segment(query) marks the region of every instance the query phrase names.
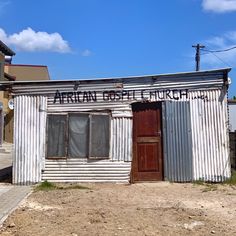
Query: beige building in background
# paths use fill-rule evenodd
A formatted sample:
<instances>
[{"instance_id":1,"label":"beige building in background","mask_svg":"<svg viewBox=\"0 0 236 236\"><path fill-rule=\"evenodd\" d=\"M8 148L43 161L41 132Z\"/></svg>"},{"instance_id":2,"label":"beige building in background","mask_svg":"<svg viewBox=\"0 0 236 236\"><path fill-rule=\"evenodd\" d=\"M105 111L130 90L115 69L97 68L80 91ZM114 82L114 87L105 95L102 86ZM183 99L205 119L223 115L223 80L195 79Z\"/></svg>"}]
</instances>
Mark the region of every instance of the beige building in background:
<instances>
[{"instance_id":1,"label":"beige building in background","mask_svg":"<svg viewBox=\"0 0 236 236\"><path fill-rule=\"evenodd\" d=\"M15 79L14 76L11 76L4 72L4 69L5 59L7 55L11 61L12 56L16 55L15 54L14 52L1 41L0 42L0 82L3 81L13 80ZM9 113L8 102L8 91L0 91L0 145L2 144L4 137L4 125L5 127L4 121L4 117Z\"/></svg>"},{"instance_id":2,"label":"beige building in background","mask_svg":"<svg viewBox=\"0 0 236 236\"><path fill-rule=\"evenodd\" d=\"M47 66L43 65L31 65L11 64L6 64L5 63L4 68L5 73L6 73L14 78L14 76L16 81L45 81L50 80L50 78ZM14 119L13 114L13 110L9 110L5 116L5 124L4 137L4 141L12 143L13 142L13 138L14 122L13 124Z\"/></svg>"},{"instance_id":3,"label":"beige building in background","mask_svg":"<svg viewBox=\"0 0 236 236\"><path fill-rule=\"evenodd\" d=\"M45 81L50 80L50 78L47 66L43 65L29 65L15 64L11 64L12 58L15 54L14 52L1 41L0 42L0 81L15 81L13 80L21 81ZM7 90L3 91L0 91L0 146L3 141L9 142L13 142L14 110L9 108L9 101L11 98L8 91Z\"/></svg>"},{"instance_id":4,"label":"beige building in background","mask_svg":"<svg viewBox=\"0 0 236 236\"><path fill-rule=\"evenodd\" d=\"M43 65L30 65L12 64L5 64L4 68L4 72L5 72L10 75L16 77L16 80L19 81L25 81L44 80L48 80L50 79L47 66Z\"/></svg>"}]
</instances>

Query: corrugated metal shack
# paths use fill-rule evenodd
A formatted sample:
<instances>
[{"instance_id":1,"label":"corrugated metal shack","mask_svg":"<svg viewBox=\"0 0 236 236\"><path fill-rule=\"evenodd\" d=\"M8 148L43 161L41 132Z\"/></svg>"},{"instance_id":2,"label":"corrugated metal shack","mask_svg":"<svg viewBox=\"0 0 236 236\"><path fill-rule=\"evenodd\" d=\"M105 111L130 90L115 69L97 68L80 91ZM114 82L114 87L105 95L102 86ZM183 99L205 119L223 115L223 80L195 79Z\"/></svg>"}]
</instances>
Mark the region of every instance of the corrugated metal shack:
<instances>
[{"instance_id":1,"label":"corrugated metal shack","mask_svg":"<svg viewBox=\"0 0 236 236\"><path fill-rule=\"evenodd\" d=\"M62 182L125 182L165 180L180 182L199 180L218 182L230 177L230 167L227 101L228 77L229 68L217 70L123 78L64 81L10 82L1 83L3 89L10 90L14 100L14 141L13 184L29 184L39 182L43 180Z\"/></svg>"}]
</instances>

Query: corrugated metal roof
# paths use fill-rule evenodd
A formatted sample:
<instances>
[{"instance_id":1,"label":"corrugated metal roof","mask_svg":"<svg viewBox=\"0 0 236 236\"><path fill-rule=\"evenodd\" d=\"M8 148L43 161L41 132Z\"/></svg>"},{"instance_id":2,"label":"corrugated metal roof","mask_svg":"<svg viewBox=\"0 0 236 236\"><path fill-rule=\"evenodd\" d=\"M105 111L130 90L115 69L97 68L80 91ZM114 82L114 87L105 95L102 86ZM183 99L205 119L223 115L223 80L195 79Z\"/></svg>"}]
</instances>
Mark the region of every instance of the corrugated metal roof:
<instances>
[{"instance_id":1,"label":"corrugated metal roof","mask_svg":"<svg viewBox=\"0 0 236 236\"><path fill-rule=\"evenodd\" d=\"M117 79L117 82L124 82L126 81L131 83L132 79L136 81L138 79L151 79L156 80L173 79L191 79L191 77L198 77L202 79L206 79L204 78L207 77L211 76L215 78L218 74L218 76L229 73L231 70L231 68L221 68L223 69L207 70L202 71L184 72L175 73L159 74L146 75L134 76L119 77L101 78L82 79L64 80L59 80L39 81L41 80L35 81L21 81L1 82L1 84L12 84L16 85L25 84L52 84L50 83L56 84L60 84L72 82L78 82L82 84L87 84L91 83L104 82L108 83L109 82L114 83Z\"/></svg>"}]
</instances>

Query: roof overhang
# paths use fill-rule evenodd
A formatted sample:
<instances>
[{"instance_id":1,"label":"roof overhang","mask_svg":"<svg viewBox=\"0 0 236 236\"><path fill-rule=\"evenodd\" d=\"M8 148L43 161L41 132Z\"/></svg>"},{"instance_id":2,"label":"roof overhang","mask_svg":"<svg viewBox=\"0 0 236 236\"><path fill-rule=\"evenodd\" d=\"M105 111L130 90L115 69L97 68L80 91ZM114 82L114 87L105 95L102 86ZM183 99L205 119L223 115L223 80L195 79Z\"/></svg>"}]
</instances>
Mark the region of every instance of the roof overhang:
<instances>
[{"instance_id":1,"label":"roof overhang","mask_svg":"<svg viewBox=\"0 0 236 236\"><path fill-rule=\"evenodd\" d=\"M0 40L0 51L6 56L14 56L15 54L15 52L14 52L5 44Z\"/></svg>"}]
</instances>

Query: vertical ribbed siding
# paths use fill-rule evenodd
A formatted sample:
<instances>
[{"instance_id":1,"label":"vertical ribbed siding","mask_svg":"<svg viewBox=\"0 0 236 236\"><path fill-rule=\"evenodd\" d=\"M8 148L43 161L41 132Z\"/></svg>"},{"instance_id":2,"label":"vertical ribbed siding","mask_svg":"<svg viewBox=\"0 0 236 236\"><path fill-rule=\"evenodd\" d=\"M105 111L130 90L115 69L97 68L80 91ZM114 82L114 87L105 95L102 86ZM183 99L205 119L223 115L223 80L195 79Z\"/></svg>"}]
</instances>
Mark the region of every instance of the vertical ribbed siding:
<instances>
[{"instance_id":1,"label":"vertical ribbed siding","mask_svg":"<svg viewBox=\"0 0 236 236\"><path fill-rule=\"evenodd\" d=\"M217 182L222 181L230 177L230 165L229 150L228 131L227 104L226 97L223 90L212 90L210 91L204 91L204 96L207 97L207 100L194 99L190 101L191 105L191 115L192 137L193 142L192 146L193 150L193 179L197 180L201 179L205 181L210 181ZM200 91L195 91L197 92L192 92L193 97L196 97L200 95Z\"/></svg>"},{"instance_id":2,"label":"vertical ribbed siding","mask_svg":"<svg viewBox=\"0 0 236 236\"><path fill-rule=\"evenodd\" d=\"M132 159L132 119L129 117L113 117L111 123L111 132L112 136L111 143L111 156L113 161L131 161Z\"/></svg>"},{"instance_id":3,"label":"vertical ribbed siding","mask_svg":"<svg viewBox=\"0 0 236 236\"><path fill-rule=\"evenodd\" d=\"M165 101L163 108L163 128L164 134L163 138L164 144L164 175L166 180L181 182L192 181L192 152L191 135L190 112L190 107L189 102L177 102Z\"/></svg>"},{"instance_id":4,"label":"vertical ribbed siding","mask_svg":"<svg viewBox=\"0 0 236 236\"><path fill-rule=\"evenodd\" d=\"M172 181L182 182L194 180L200 180L216 182L224 181L225 179L229 178L231 174L230 169L228 130L227 103L224 89L218 89L220 90L197 91L190 92L189 101L180 101L174 102L166 101L163 106L164 152L164 166L165 178Z\"/></svg>"},{"instance_id":5,"label":"vertical ribbed siding","mask_svg":"<svg viewBox=\"0 0 236 236\"><path fill-rule=\"evenodd\" d=\"M19 96L14 99L14 143L13 176L13 183L16 184L25 184L23 185L34 183L41 181L41 168L43 161L45 150L45 142L46 120L46 107L47 101L46 97L34 96Z\"/></svg>"},{"instance_id":6,"label":"vertical ribbed siding","mask_svg":"<svg viewBox=\"0 0 236 236\"><path fill-rule=\"evenodd\" d=\"M47 98L42 96L40 96L40 102L39 113L40 111L39 120L39 132L40 137L38 140L39 143L38 144L39 149L38 151L40 154L40 158L37 160L41 161L41 169L44 169L45 165L46 153L46 129L47 111Z\"/></svg>"}]
</instances>

